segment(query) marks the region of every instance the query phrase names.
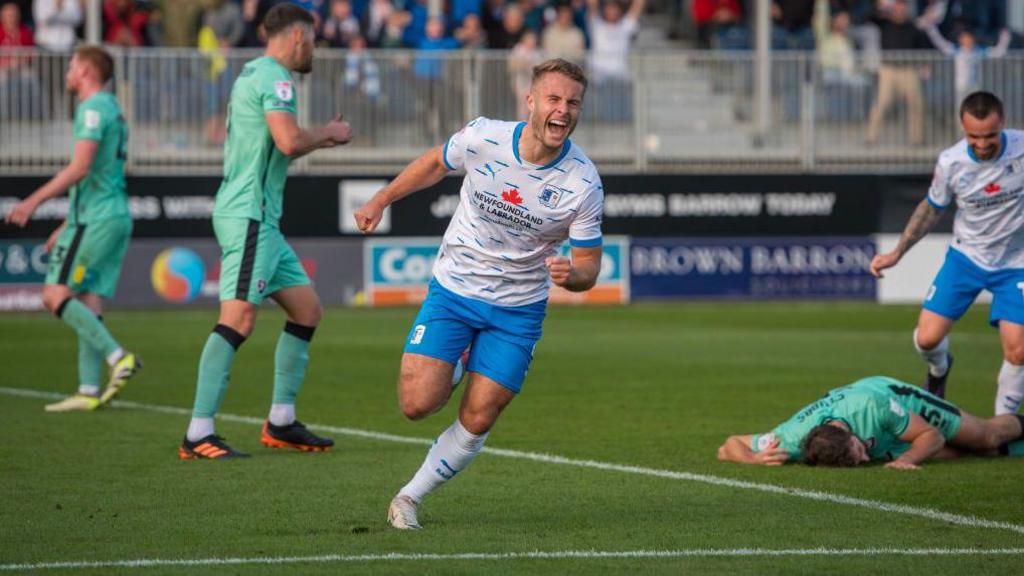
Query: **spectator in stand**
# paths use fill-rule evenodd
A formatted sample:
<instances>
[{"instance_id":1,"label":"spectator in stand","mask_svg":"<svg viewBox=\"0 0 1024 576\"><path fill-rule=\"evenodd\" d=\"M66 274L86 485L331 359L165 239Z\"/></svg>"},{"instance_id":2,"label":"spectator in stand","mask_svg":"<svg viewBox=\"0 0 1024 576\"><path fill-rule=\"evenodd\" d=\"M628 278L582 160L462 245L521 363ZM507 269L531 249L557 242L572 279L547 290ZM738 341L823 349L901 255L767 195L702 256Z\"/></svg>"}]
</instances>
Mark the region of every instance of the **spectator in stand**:
<instances>
[{"instance_id":1,"label":"spectator in stand","mask_svg":"<svg viewBox=\"0 0 1024 576\"><path fill-rule=\"evenodd\" d=\"M147 14L139 9L133 0L105 0L103 7L103 13L105 32L104 38L106 43L127 47L138 47L146 44L144 33L147 22Z\"/></svg>"},{"instance_id":2,"label":"spectator in stand","mask_svg":"<svg viewBox=\"0 0 1024 576\"><path fill-rule=\"evenodd\" d=\"M815 40L812 25L816 0L773 0L771 8L773 23L772 38L773 50L815 50Z\"/></svg>"},{"instance_id":3,"label":"spectator in stand","mask_svg":"<svg viewBox=\"0 0 1024 576\"><path fill-rule=\"evenodd\" d=\"M409 13L410 18L403 35L403 42L405 46L414 48L419 47L422 42L426 37L426 28L429 18L427 0L412 0L405 3L405 11Z\"/></svg>"},{"instance_id":4,"label":"spectator in stand","mask_svg":"<svg viewBox=\"0 0 1024 576\"><path fill-rule=\"evenodd\" d=\"M489 39L490 45L492 48L496 37L502 33L504 14L508 4L506 0L485 0L481 10L481 19L485 33Z\"/></svg>"},{"instance_id":5,"label":"spectator in stand","mask_svg":"<svg viewBox=\"0 0 1024 576\"><path fill-rule=\"evenodd\" d=\"M546 58L561 58L580 65L584 64L586 46L583 32L573 24L574 13L571 5L564 1L556 6L556 16L553 23L544 29L542 37L542 45Z\"/></svg>"},{"instance_id":6,"label":"spectator in stand","mask_svg":"<svg viewBox=\"0 0 1024 576\"><path fill-rule=\"evenodd\" d=\"M553 10L549 5L547 0L518 0L518 4L524 15L524 28L539 33L554 17Z\"/></svg>"},{"instance_id":7,"label":"spectator in stand","mask_svg":"<svg viewBox=\"0 0 1024 576\"><path fill-rule=\"evenodd\" d=\"M201 28L209 28L215 36L217 44L223 51L235 47L242 41L245 31L245 24L242 17L242 12L238 4L230 0L204 0L204 8L201 15Z\"/></svg>"},{"instance_id":8,"label":"spectator in stand","mask_svg":"<svg viewBox=\"0 0 1024 576\"><path fill-rule=\"evenodd\" d=\"M444 97L443 92L446 58L438 53L450 51L459 48L458 42L453 38L445 36L445 22L439 17L428 18L425 28L425 34L419 45L413 64L413 71L419 85L418 93L422 96L423 111L426 121L428 141L438 141L441 136L441 109Z\"/></svg>"},{"instance_id":9,"label":"spectator in stand","mask_svg":"<svg viewBox=\"0 0 1024 576\"><path fill-rule=\"evenodd\" d=\"M882 64L879 71L878 86L875 102L870 113L866 142L870 146L877 144L883 118L898 96L906 102L907 108L909 141L913 145L922 145L924 137L923 130L924 114L920 72L916 63L887 61ZM888 10L877 12L874 20L881 31L881 45L883 52L892 50L901 51L931 48L928 38L912 23L907 0L893 0Z\"/></svg>"},{"instance_id":10,"label":"spectator in stand","mask_svg":"<svg viewBox=\"0 0 1024 576\"><path fill-rule=\"evenodd\" d=\"M28 65L32 61L28 54L23 56L0 56L0 117L10 116L18 120L38 117L41 109L40 102L39 86L36 76ZM31 29L22 22L22 13L20 7L12 1L0 5L0 49L11 48L26 48L35 45Z\"/></svg>"},{"instance_id":11,"label":"spectator in stand","mask_svg":"<svg viewBox=\"0 0 1024 576\"><path fill-rule=\"evenodd\" d=\"M145 34L150 45L159 46L188 47L192 48L197 47L199 26L207 0L154 0L146 3L149 8Z\"/></svg>"},{"instance_id":12,"label":"spectator in stand","mask_svg":"<svg viewBox=\"0 0 1024 576\"><path fill-rule=\"evenodd\" d=\"M472 14L476 16L479 20L482 16L483 4L482 0L451 0L450 3L451 16L453 24L457 27L464 24L465 17Z\"/></svg>"},{"instance_id":13,"label":"spectator in stand","mask_svg":"<svg viewBox=\"0 0 1024 576\"><path fill-rule=\"evenodd\" d=\"M379 48L404 48L403 40L405 33L405 29L409 24L411 20L411 16L408 12L395 10L389 17L379 44Z\"/></svg>"},{"instance_id":14,"label":"spectator in stand","mask_svg":"<svg viewBox=\"0 0 1024 576\"><path fill-rule=\"evenodd\" d=\"M365 38L369 47L375 48L380 47L386 31L388 20L395 11L394 6L390 0L371 0L368 5L364 13L362 20L362 28L365 33Z\"/></svg>"},{"instance_id":15,"label":"spectator in stand","mask_svg":"<svg viewBox=\"0 0 1024 576\"><path fill-rule=\"evenodd\" d=\"M847 35L854 41L855 47L859 48L862 61L862 68L873 73L877 72L881 62L880 31L872 20L875 11L874 0L830 0L830 13L834 15L843 12L848 14L849 23Z\"/></svg>"},{"instance_id":16,"label":"spectator in stand","mask_svg":"<svg viewBox=\"0 0 1024 576\"><path fill-rule=\"evenodd\" d=\"M8 2L0 5L0 48L21 48L35 46L33 34L30 28L22 22L22 15L21 10L15 2ZM19 69L21 65L29 60L29 56L5 56L0 58L0 79L5 79Z\"/></svg>"},{"instance_id":17,"label":"spectator in stand","mask_svg":"<svg viewBox=\"0 0 1024 576\"><path fill-rule=\"evenodd\" d=\"M747 34L743 24L743 15L742 8L738 0L694 0L691 4L691 15L697 30L697 47L701 49L708 49L712 47L712 38L718 36L720 49L737 49L748 47L739 45L734 41L724 41L728 35L735 37L738 30L742 31L744 38Z\"/></svg>"},{"instance_id":18,"label":"spectator in stand","mask_svg":"<svg viewBox=\"0 0 1024 576\"><path fill-rule=\"evenodd\" d=\"M82 22L82 11L78 0L36 0L33 6L34 19L36 24L35 41L39 47L52 52L65 54L70 53L76 42L75 28Z\"/></svg>"},{"instance_id":19,"label":"spectator in stand","mask_svg":"<svg viewBox=\"0 0 1024 576\"><path fill-rule=\"evenodd\" d=\"M331 47L340 48L349 47L352 38L360 35L360 24L352 12L352 5L350 0L331 0L329 16L325 21L322 28L321 36Z\"/></svg>"},{"instance_id":20,"label":"spectator in stand","mask_svg":"<svg viewBox=\"0 0 1024 576\"><path fill-rule=\"evenodd\" d=\"M245 29L241 11L237 4L229 0L204 0L205 7L201 15L201 26L196 38L199 50L208 57L208 68L205 89L207 118L204 130L207 142L212 145L222 146L226 137L225 108L235 76L234 67L230 65L226 53L242 40Z\"/></svg>"},{"instance_id":21,"label":"spectator in stand","mask_svg":"<svg viewBox=\"0 0 1024 576\"><path fill-rule=\"evenodd\" d=\"M487 39L482 26L479 16L473 13L468 13L463 17L462 25L455 30L455 37L463 49L474 50L485 49L487 46Z\"/></svg>"},{"instance_id":22,"label":"spectator in stand","mask_svg":"<svg viewBox=\"0 0 1024 576\"><path fill-rule=\"evenodd\" d=\"M77 38L75 30L82 22L82 11L78 0L36 0L32 7L36 27L34 39L38 46L51 54L40 60L41 67L40 72L44 97L49 99L48 110L56 116L63 114L69 114L73 107L71 94L63 88L63 79Z\"/></svg>"},{"instance_id":23,"label":"spectator in stand","mask_svg":"<svg viewBox=\"0 0 1024 576\"><path fill-rule=\"evenodd\" d=\"M519 41L512 50L507 63L517 109L517 119L524 121L528 119L529 111L526 99L532 84L532 68L545 60L539 48L536 32L527 29L522 35Z\"/></svg>"},{"instance_id":24,"label":"spectator in stand","mask_svg":"<svg viewBox=\"0 0 1024 576\"><path fill-rule=\"evenodd\" d=\"M356 89L360 95L374 101L380 96L380 84L379 69L367 49L367 43L365 38L358 34L350 37L346 57L346 64L344 80L345 86L349 89Z\"/></svg>"},{"instance_id":25,"label":"spectator in stand","mask_svg":"<svg viewBox=\"0 0 1024 576\"><path fill-rule=\"evenodd\" d=\"M929 9L938 9L938 19L936 23L945 37L955 37L960 28L965 27L970 30L978 42L988 45L996 43L999 35L1007 26L1007 11L1006 0L929 0Z\"/></svg>"},{"instance_id":26,"label":"spectator in stand","mask_svg":"<svg viewBox=\"0 0 1024 576\"><path fill-rule=\"evenodd\" d=\"M855 86L862 86L866 85L866 78L857 70L857 58L854 45L849 33L850 15L846 12L841 11L834 14L831 19L829 32L823 37L818 50L819 61L822 69L823 80L826 85Z\"/></svg>"},{"instance_id":27,"label":"spectator in stand","mask_svg":"<svg viewBox=\"0 0 1024 576\"><path fill-rule=\"evenodd\" d=\"M597 0L587 0L588 11L587 16L591 44L590 67L593 81L597 84L611 80L625 80L629 79L628 57L633 36L637 30L640 17L644 8L645 0L633 0L628 10L624 12L621 4L616 0L607 0L602 8Z\"/></svg>"},{"instance_id":28,"label":"spectator in stand","mask_svg":"<svg viewBox=\"0 0 1024 576\"><path fill-rule=\"evenodd\" d=\"M501 27L493 33L488 32L488 46L493 49L512 49L518 42L525 29L525 18L521 7L517 4L508 4L505 9L502 16Z\"/></svg>"},{"instance_id":29,"label":"spectator in stand","mask_svg":"<svg viewBox=\"0 0 1024 576\"><path fill-rule=\"evenodd\" d=\"M981 61L987 58L1001 58L1007 53L1012 37L1008 29L1004 29L1000 32L997 44L990 48L978 45L974 33L964 25L957 30L957 44L952 43L941 34L937 27L935 18L926 12L918 22L923 28L933 45L944 54L954 59L954 84L957 102L961 101L970 93L980 89L980 69Z\"/></svg>"}]
</instances>

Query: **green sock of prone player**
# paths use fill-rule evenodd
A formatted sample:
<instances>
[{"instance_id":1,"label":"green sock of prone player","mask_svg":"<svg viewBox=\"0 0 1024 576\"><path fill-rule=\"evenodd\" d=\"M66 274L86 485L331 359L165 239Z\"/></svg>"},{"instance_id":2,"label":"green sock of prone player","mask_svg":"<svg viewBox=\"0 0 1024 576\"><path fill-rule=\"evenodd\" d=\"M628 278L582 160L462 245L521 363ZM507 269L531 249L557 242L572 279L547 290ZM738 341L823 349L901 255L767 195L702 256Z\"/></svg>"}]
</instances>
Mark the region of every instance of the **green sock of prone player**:
<instances>
[{"instance_id":1,"label":"green sock of prone player","mask_svg":"<svg viewBox=\"0 0 1024 576\"><path fill-rule=\"evenodd\" d=\"M1024 457L1024 439L1020 439L1005 445L1006 451L1006 455L1010 456L1019 457Z\"/></svg>"},{"instance_id":2,"label":"green sock of prone player","mask_svg":"<svg viewBox=\"0 0 1024 576\"><path fill-rule=\"evenodd\" d=\"M204 347L199 364L197 387L193 413L194 418L212 418L217 412L227 389L230 371L236 351L246 338L230 327L218 323L214 328Z\"/></svg>"},{"instance_id":3,"label":"green sock of prone player","mask_svg":"<svg viewBox=\"0 0 1024 576\"><path fill-rule=\"evenodd\" d=\"M273 395L273 403L293 405L300 389L301 389L309 360L309 347L315 328L287 322L277 344L275 356L275 377Z\"/></svg>"},{"instance_id":4,"label":"green sock of prone player","mask_svg":"<svg viewBox=\"0 0 1024 576\"><path fill-rule=\"evenodd\" d=\"M77 299L73 297L68 297L57 310L57 316L77 333L80 339L101 353L106 359L113 354L122 348L120 346L96 315L90 309Z\"/></svg>"},{"instance_id":5,"label":"green sock of prone player","mask_svg":"<svg viewBox=\"0 0 1024 576\"><path fill-rule=\"evenodd\" d=\"M1024 456L1024 414L1016 414L1015 416L1020 423L1022 434L1017 439L1000 446L999 453L1001 455L1016 457L1020 457Z\"/></svg>"}]
</instances>

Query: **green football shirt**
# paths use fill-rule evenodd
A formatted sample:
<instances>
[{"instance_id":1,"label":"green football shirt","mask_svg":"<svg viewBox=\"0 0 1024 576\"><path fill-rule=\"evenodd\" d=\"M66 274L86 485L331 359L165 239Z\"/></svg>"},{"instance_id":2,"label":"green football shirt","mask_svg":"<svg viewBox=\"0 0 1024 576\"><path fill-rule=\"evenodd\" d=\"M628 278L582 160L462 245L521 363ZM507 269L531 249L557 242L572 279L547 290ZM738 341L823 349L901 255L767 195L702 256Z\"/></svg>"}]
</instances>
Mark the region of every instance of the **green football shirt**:
<instances>
[{"instance_id":1,"label":"green football shirt","mask_svg":"<svg viewBox=\"0 0 1024 576\"><path fill-rule=\"evenodd\" d=\"M100 91L78 105L75 111L73 137L74 142L85 139L97 141L98 148L91 167L85 178L73 186L69 190L70 205L67 219L69 226L117 218L130 218L124 169L127 152L128 129L116 98L110 92Z\"/></svg>"},{"instance_id":2,"label":"green football shirt","mask_svg":"<svg viewBox=\"0 0 1024 576\"><path fill-rule=\"evenodd\" d=\"M779 440L779 447L787 451L792 461L802 458L801 442L814 427L830 421L842 421L848 425L852 433L865 443L869 456L873 459L890 459L906 450L907 444L897 438L904 433L910 423L910 410L901 402L902 398L893 392L892 385L910 386L897 380L882 375L863 379L846 386L829 391L825 396L803 408L788 420L775 428L771 433L754 435L750 446L756 453L764 450L775 440Z\"/></svg>"},{"instance_id":3,"label":"green football shirt","mask_svg":"<svg viewBox=\"0 0 1024 576\"><path fill-rule=\"evenodd\" d=\"M266 56L247 62L233 86L228 109L227 132L224 155L224 177L216 197L214 216L253 219L277 227L282 213L284 187L290 158L275 147L264 113L275 111L296 114L296 93L289 71L272 58Z\"/></svg>"}]
</instances>

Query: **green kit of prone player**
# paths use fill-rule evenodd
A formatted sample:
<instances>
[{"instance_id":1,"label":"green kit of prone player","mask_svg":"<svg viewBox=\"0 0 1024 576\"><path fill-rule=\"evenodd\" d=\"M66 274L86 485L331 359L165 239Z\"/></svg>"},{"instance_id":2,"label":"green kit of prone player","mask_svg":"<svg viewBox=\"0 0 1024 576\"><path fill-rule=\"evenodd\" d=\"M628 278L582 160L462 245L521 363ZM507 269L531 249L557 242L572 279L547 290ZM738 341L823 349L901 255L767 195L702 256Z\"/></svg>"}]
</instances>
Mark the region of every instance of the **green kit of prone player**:
<instances>
[{"instance_id":1,"label":"green kit of prone player","mask_svg":"<svg viewBox=\"0 0 1024 576\"><path fill-rule=\"evenodd\" d=\"M830 391L766 434L730 436L719 450L719 459L751 464L776 465L791 461L832 466L853 466L873 460L887 460L886 468L917 469L922 462L935 458L948 458L966 455L1024 455L1024 416L1004 415L983 419L968 413L951 403L918 387L884 376L874 376Z\"/></svg>"},{"instance_id":2,"label":"green kit of prone player","mask_svg":"<svg viewBox=\"0 0 1024 576\"><path fill-rule=\"evenodd\" d=\"M311 72L314 36L312 15L294 4L280 4L269 11L263 22L268 42L265 55L246 64L233 85L229 105L223 181L217 195L213 221L215 234L222 250L220 282L220 316L202 351L192 419L178 453L181 459L215 459L248 456L229 447L214 431L214 418L225 394L235 353L253 329L258 307L269 296L286 311L288 318L276 348L273 402L260 442L270 447L320 451L330 448L334 441L314 435L295 418L295 400L304 380L312 335L323 314L320 301L294 250L286 242L279 228L288 162L314 150L348 143L351 129L340 117L320 128L306 131L296 124L296 94L291 72Z\"/></svg>"},{"instance_id":3,"label":"green kit of prone player","mask_svg":"<svg viewBox=\"0 0 1024 576\"><path fill-rule=\"evenodd\" d=\"M71 163L35 192L15 206L5 220L17 226L24 226L41 203L70 190L70 205L66 221L47 239L46 248L50 256L42 297L45 307L74 329L78 336L79 359L78 364L79 386L76 394L45 407L49 412L92 411L113 399L142 365L136 355L125 351L102 323L103 299L114 295L132 230L124 173L128 132L116 97L102 89L113 73L113 60L107 52L97 46L82 46L75 51L66 75L67 89L76 94L80 102L76 108L73 133L74 145ZM100 386L104 362L110 367L108 384L101 394Z\"/></svg>"}]
</instances>

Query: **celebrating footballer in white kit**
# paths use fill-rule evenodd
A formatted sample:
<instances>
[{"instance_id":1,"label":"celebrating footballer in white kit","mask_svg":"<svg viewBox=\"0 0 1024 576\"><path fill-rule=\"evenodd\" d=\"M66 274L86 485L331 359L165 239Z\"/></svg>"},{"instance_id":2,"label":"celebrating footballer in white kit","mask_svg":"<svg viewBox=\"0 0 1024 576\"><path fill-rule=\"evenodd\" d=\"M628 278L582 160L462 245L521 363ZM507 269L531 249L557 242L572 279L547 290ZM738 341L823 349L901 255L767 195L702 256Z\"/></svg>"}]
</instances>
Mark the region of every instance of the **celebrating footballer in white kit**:
<instances>
[{"instance_id":1,"label":"celebrating footballer in white kit","mask_svg":"<svg viewBox=\"0 0 1024 576\"><path fill-rule=\"evenodd\" d=\"M956 321L966 312L982 289L989 290L993 296L989 322L1000 331L1004 360L999 374L995 408L996 415L1017 413L1024 397L1024 131L1004 129L1003 103L992 93L975 92L964 99L959 112L965 138L940 155L931 188L910 219L895 250L876 256L871 265L872 272L881 278L881 271L895 265L909 248L932 229L941 216L943 210L955 202L957 207L952 240L943 265L927 294L914 335L915 347L929 365L926 384L929 391L943 397L952 359L947 336Z\"/></svg>"},{"instance_id":2,"label":"celebrating footballer in white kit","mask_svg":"<svg viewBox=\"0 0 1024 576\"><path fill-rule=\"evenodd\" d=\"M573 291L587 291L596 281L601 262L603 191L596 167L569 138L576 125L587 83L581 67L557 58L535 67L527 104L531 114L527 122L505 122L478 117L442 144L417 159L354 214L358 227L368 234L376 228L386 205L436 183L449 171L465 169L459 206L444 236L428 293L406 341L398 385L401 410L409 419L418 420L442 408L452 393L454 372L464 364L470 378L455 422L438 437L419 470L391 502L387 519L396 529L418 529L417 506L426 495L464 469L477 454L500 413L521 389L545 318L549 285L553 283ZM571 259L557 256L558 249L568 237L571 247Z\"/></svg>"}]
</instances>

